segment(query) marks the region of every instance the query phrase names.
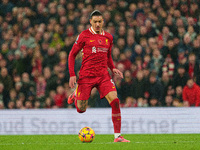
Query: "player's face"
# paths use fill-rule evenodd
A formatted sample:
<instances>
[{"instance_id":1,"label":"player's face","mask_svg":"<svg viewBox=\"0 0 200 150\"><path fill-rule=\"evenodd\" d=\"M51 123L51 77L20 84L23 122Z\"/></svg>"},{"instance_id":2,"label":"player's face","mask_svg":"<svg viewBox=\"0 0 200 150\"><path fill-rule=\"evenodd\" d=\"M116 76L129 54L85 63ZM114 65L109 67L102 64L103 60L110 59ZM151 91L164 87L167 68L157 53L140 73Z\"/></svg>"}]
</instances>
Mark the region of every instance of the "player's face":
<instances>
[{"instance_id":1,"label":"player's face","mask_svg":"<svg viewBox=\"0 0 200 150\"><path fill-rule=\"evenodd\" d=\"M97 34L101 33L104 21L103 22L103 17L101 16L93 16L90 20L90 25L91 23L92 27L96 33L99 33Z\"/></svg>"}]
</instances>

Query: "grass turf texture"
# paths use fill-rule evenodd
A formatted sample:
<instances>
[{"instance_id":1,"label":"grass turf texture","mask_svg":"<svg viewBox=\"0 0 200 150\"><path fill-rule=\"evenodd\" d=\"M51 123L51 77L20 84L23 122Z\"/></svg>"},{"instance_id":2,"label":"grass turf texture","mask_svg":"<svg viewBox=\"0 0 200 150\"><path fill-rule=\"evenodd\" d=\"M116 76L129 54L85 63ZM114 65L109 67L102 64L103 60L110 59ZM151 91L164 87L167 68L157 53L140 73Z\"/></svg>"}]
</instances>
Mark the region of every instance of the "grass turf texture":
<instances>
[{"instance_id":1,"label":"grass turf texture","mask_svg":"<svg viewBox=\"0 0 200 150\"><path fill-rule=\"evenodd\" d=\"M164 150L200 150L200 134L128 134L124 137L132 142L128 143L113 143L113 135L96 135L94 141L91 143L84 143L80 142L77 135L12 135L0 136L0 149L3 150L67 150L103 150L101 149L108 150Z\"/></svg>"}]
</instances>

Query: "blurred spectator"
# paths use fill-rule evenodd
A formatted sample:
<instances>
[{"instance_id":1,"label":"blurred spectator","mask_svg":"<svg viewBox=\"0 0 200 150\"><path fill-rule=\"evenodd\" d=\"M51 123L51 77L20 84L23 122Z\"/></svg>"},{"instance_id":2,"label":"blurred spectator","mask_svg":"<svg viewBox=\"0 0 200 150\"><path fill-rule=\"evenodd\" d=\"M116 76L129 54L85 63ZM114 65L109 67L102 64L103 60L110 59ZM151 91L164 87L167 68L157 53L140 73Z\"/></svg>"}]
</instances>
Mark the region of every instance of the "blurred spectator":
<instances>
[{"instance_id":1,"label":"blurred spectator","mask_svg":"<svg viewBox=\"0 0 200 150\"><path fill-rule=\"evenodd\" d=\"M162 54L164 58L169 57L171 57L174 63L177 63L177 59L178 55L177 47L176 47L174 42L172 38L169 38L167 41L166 47L165 45L161 50Z\"/></svg>"},{"instance_id":2,"label":"blurred spectator","mask_svg":"<svg viewBox=\"0 0 200 150\"><path fill-rule=\"evenodd\" d=\"M174 81L175 81L174 84L174 89L178 86L184 87L186 84L186 83L189 78L189 76L187 72L186 74L185 67L183 65L179 65L181 66L178 66L176 76L175 74Z\"/></svg>"},{"instance_id":3,"label":"blurred spectator","mask_svg":"<svg viewBox=\"0 0 200 150\"><path fill-rule=\"evenodd\" d=\"M16 109L25 109L22 101L21 100L17 100L16 103Z\"/></svg>"},{"instance_id":4,"label":"blurred spectator","mask_svg":"<svg viewBox=\"0 0 200 150\"><path fill-rule=\"evenodd\" d=\"M0 5L0 15L1 15L5 16L7 13L12 12L12 8L14 7L13 3L10 2L10 0L2 0L2 3Z\"/></svg>"},{"instance_id":5,"label":"blurred spectator","mask_svg":"<svg viewBox=\"0 0 200 150\"><path fill-rule=\"evenodd\" d=\"M11 102L11 101L15 103L17 99L17 94L15 90L16 89L11 89L9 93L9 102Z\"/></svg>"},{"instance_id":6,"label":"blurred spectator","mask_svg":"<svg viewBox=\"0 0 200 150\"><path fill-rule=\"evenodd\" d=\"M148 81L147 82L145 94L145 98L149 99L149 102L151 106L155 106L159 105L160 107L163 97L163 87L160 81L156 79L156 73L151 73Z\"/></svg>"},{"instance_id":7,"label":"blurred spectator","mask_svg":"<svg viewBox=\"0 0 200 150\"><path fill-rule=\"evenodd\" d=\"M138 71L135 80L134 78L130 91L131 89L131 95L134 99L138 100L140 98L144 98L144 96L146 85L146 79L145 81L143 71Z\"/></svg>"},{"instance_id":8,"label":"blurred spectator","mask_svg":"<svg viewBox=\"0 0 200 150\"><path fill-rule=\"evenodd\" d=\"M46 56L44 58L42 67L43 65L43 67L47 67L47 66L51 68L49 69L53 69L54 65L58 64L59 60L59 58L55 50L55 48L51 47L49 47L48 50L48 52Z\"/></svg>"},{"instance_id":9,"label":"blurred spectator","mask_svg":"<svg viewBox=\"0 0 200 150\"><path fill-rule=\"evenodd\" d=\"M191 36L190 38L189 34L185 34L183 38L183 42L180 43L178 47L178 51L184 51L188 56L188 53L192 52L192 45Z\"/></svg>"},{"instance_id":10,"label":"blurred spectator","mask_svg":"<svg viewBox=\"0 0 200 150\"><path fill-rule=\"evenodd\" d=\"M1 106L0 107L3 108L4 108L5 104L7 105L7 101L6 96L4 91L4 87L3 83L0 82L0 104Z\"/></svg>"},{"instance_id":11,"label":"blurred spectator","mask_svg":"<svg viewBox=\"0 0 200 150\"><path fill-rule=\"evenodd\" d=\"M126 70L130 70L131 62L126 56L125 53L124 53L120 54L119 58L120 56L118 63L120 63L124 65L125 69Z\"/></svg>"},{"instance_id":12,"label":"blurred spectator","mask_svg":"<svg viewBox=\"0 0 200 150\"><path fill-rule=\"evenodd\" d=\"M162 75L161 81L160 79L162 85L164 89L163 90L163 99L164 99L166 95L173 95L174 93L173 85L173 81L169 78L169 76L167 72L164 72ZM165 104L163 102L165 101L161 101L162 105Z\"/></svg>"},{"instance_id":13,"label":"blurred spectator","mask_svg":"<svg viewBox=\"0 0 200 150\"><path fill-rule=\"evenodd\" d=\"M127 46L125 48L125 52L127 50L131 50L131 52L134 52L134 49L137 43L136 44L134 36L127 36L127 45L126 43ZM130 34L130 33L129 32L129 34Z\"/></svg>"},{"instance_id":14,"label":"blurred spectator","mask_svg":"<svg viewBox=\"0 0 200 150\"><path fill-rule=\"evenodd\" d=\"M26 101L25 104L25 109L32 109L33 107L32 103L30 102L32 101Z\"/></svg>"},{"instance_id":15,"label":"blurred spectator","mask_svg":"<svg viewBox=\"0 0 200 150\"><path fill-rule=\"evenodd\" d=\"M34 109L38 109L42 107L41 106L40 100L39 102L38 100L34 102Z\"/></svg>"},{"instance_id":16,"label":"blurred spectator","mask_svg":"<svg viewBox=\"0 0 200 150\"><path fill-rule=\"evenodd\" d=\"M183 87L181 86L177 86L175 90L174 99L178 99L180 103L181 102L182 104L183 100L182 97Z\"/></svg>"},{"instance_id":17,"label":"blurred spectator","mask_svg":"<svg viewBox=\"0 0 200 150\"><path fill-rule=\"evenodd\" d=\"M115 64L116 63L119 61L120 51L118 47L113 47L112 53L112 57Z\"/></svg>"},{"instance_id":18,"label":"blurred spectator","mask_svg":"<svg viewBox=\"0 0 200 150\"><path fill-rule=\"evenodd\" d=\"M200 41L199 43L198 39L195 39L193 42L193 48L192 52L194 53L196 57L196 61L199 63L200 63Z\"/></svg>"},{"instance_id":19,"label":"blurred spectator","mask_svg":"<svg viewBox=\"0 0 200 150\"><path fill-rule=\"evenodd\" d=\"M140 57L143 58L144 57L144 53L142 47L139 45L135 45L135 47L131 57L131 61L134 62L135 62L136 57Z\"/></svg>"},{"instance_id":20,"label":"blurred spectator","mask_svg":"<svg viewBox=\"0 0 200 150\"><path fill-rule=\"evenodd\" d=\"M167 41L171 38L173 37L172 33L170 33L170 31L168 27L169 26L165 26L162 28L162 32L158 37L158 39L163 41L165 46L167 45Z\"/></svg>"},{"instance_id":21,"label":"blurred spectator","mask_svg":"<svg viewBox=\"0 0 200 150\"><path fill-rule=\"evenodd\" d=\"M8 109L15 109L15 102L11 101L9 101L8 104Z\"/></svg>"},{"instance_id":22,"label":"blurred spectator","mask_svg":"<svg viewBox=\"0 0 200 150\"><path fill-rule=\"evenodd\" d=\"M162 64L163 66L163 61L164 61L163 57L158 49L154 49L152 57L150 64L150 70L156 72L160 77L161 70Z\"/></svg>"},{"instance_id":23,"label":"blurred spectator","mask_svg":"<svg viewBox=\"0 0 200 150\"><path fill-rule=\"evenodd\" d=\"M174 106L172 107L182 107L183 106L179 99L175 98L173 101L172 105Z\"/></svg>"},{"instance_id":24,"label":"blurred spectator","mask_svg":"<svg viewBox=\"0 0 200 150\"><path fill-rule=\"evenodd\" d=\"M25 65L26 65L23 58L22 57L22 53L18 50L16 50L15 53L15 58L13 64L13 74L20 74L21 75L24 71L25 73L25 68L26 70Z\"/></svg>"},{"instance_id":25,"label":"blurred spectator","mask_svg":"<svg viewBox=\"0 0 200 150\"><path fill-rule=\"evenodd\" d=\"M39 99L43 99L45 95L46 86L46 82L44 76L40 75L38 78L38 80L36 82L36 97Z\"/></svg>"},{"instance_id":26,"label":"blurred spectator","mask_svg":"<svg viewBox=\"0 0 200 150\"><path fill-rule=\"evenodd\" d=\"M137 103L137 107L148 107L149 105L147 99L145 99L141 97L139 99L138 97Z\"/></svg>"},{"instance_id":27,"label":"blurred spectator","mask_svg":"<svg viewBox=\"0 0 200 150\"><path fill-rule=\"evenodd\" d=\"M64 102L66 98L65 91L64 93L64 88L62 86L58 86L56 90L56 95L54 97L55 105L61 108L64 106Z\"/></svg>"},{"instance_id":28,"label":"blurred spectator","mask_svg":"<svg viewBox=\"0 0 200 150\"><path fill-rule=\"evenodd\" d=\"M149 106L152 107L159 107L160 106L159 101L157 98L153 97L151 97L149 101Z\"/></svg>"},{"instance_id":29,"label":"blurred spectator","mask_svg":"<svg viewBox=\"0 0 200 150\"><path fill-rule=\"evenodd\" d=\"M21 93L22 95L22 83L19 81L20 82L16 82L15 85L15 89L17 93L17 97L19 98L19 94ZM23 93L23 95L24 95L24 94Z\"/></svg>"},{"instance_id":30,"label":"blurred spectator","mask_svg":"<svg viewBox=\"0 0 200 150\"><path fill-rule=\"evenodd\" d=\"M165 102L164 106L168 107L172 107L173 105L173 97L171 95L167 95L165 98Z\"/></svg>"},{"instance_id":31,"label":"blurred spectator","mask_svg":"<svg viewBox=\"0 0 200 150\"><path fill-rule=\"evenodd\" d=\"M25 72L22 74L21 82L22 84L21 90L25 95L26 99L29 95L35 95L36 86L34 82L34 81L31 80L29 74Z\"/></svg>"},{"instance_id":32,"label":"blurred spectator","mask_svg":"<svg viewBox=\"0 0 200 150\"><path fill-rule=\"evenodd\" d=\"M183 91L183 100L185 104L184 105L184 106L188 105L189 106L200 106L200 87L195 83L193 79L189 79L188 81L187 79L187 85L184 86Z\"/></svg>"},{"instance_id":33,"label":"blurred spectator","mask_svg":"<svg viewBox=\"0 0 200 150\"><path fill-rule=\"evenodd\" d=\"M173 94L173 89L185 86L188 79L192 77L197 84L200 85L200 65L200 27L199 6L198 1L174 0L167 0L161 1L157 0L133 1L128 0L90 1L85 1L79 0L75 2L63 0L56 1L20 0L16 1L6 0L0 0L0 71L6 68L8 73L5 78L10 77L9 82L13 84L11 87L4 83L4 79L0 75L0 81L4 86L4 103L0 107L3 108L15 108L19 109L32 108L58 108L53 101L57 87L62 86L70 94L70 89L66 88L69 78L67 57L78 35L89 26L89 15L95 8L103 12L105 24L104 29L113 35L113 44L112 55L116 68L118 68L124 73L129 70L133 79L132 87L136 81L138 87L143 86L143 82L138 81L137 72L143 71L144 76L142 80L149 80L149 74L156 72L157 74L156 78L165 85L163 99L167 95L173 95L174 99L178 97L172 105L177 107L182 106L181 92ZM40 102L36 97L36 83L42 75L46 83L45 94ZM174 79L173 88L166 91L168 79L162 81L162 75L166 76L166 71L170 77ZM99 101L98 95L94 94L95 103L91 103L91 107L103 107L108 105L103 101ZM75 71L77 75L80 69L82 56L80 52L75 61ZM135 98L138 106L148 106L145 98L140 97ZM113 77L117 90L121 89L121 85L124 81L113 75ZM159 106L160 100L153 97L151 106ZM120 96L125 97L129 94L124 91ZM71 108L74 105L63 105L63 107ZM9 96L16 94L11 94L15 90L17 96ZM16 102L14 106L12 101L15 99ZM18 101L19 97L24 102ZM47 97L52 101L47 100L47 105L46 102ZM178 66L182 66L186 69L181 68Z\"/></svg>"},{"instance_id":34,"label":"blurred spectator","mask_svg":"<svg viewBox=\"0 0 200 150\"><path fill-rule=\"evenodd\" d=\"M142 68L147 68L147 70L150 66L150 63L151 59L150 55L146 54L144 57L144 60L142 64Z\"/></svg>"},{"instance_id":35,"label":"blurred spectator","mask_svg":"<svg viewBox=\"0 0 200 150\"><path fill-rule=\"evenodd\" d=\"M50 91L53 90L55 90L57 85L57 78L56 74L51 72L51 69L49 67L45 67L43 71L44 77L47 83L46 84L46 91L45 89L46 94L44 95L48 96Z\"/></svg>"},{"instance_id":36,"label":"blurred spectator","mask_svg":"<svg viewBox=\"0 0 200 150\"><path fill-rule=\"evenodd\" d=\"M3 67L2 69L1 67L0 81L1 82L3 83L5 92L8 93L10 93L8 92L12 89L13 85L11 76L8 74L8 72L7 68Z\"/></svg>"},{"instance_id":37,"label":"blurred spectator","mask_svg":"<svg viewBox=\"0 0 200 150\"><path fill-rule=\"evenodd\" d=\"M48 97L45 99L44 109L45 108L52 108L52 107L54 104L52 99Z\"/></svg>"},{"instance_id":38,"label":"blurred spectator","mask_svg":"<svg viewBox=\"0 0 200 150\"><path fill-rule=\"evenodd\" d=\"M42 72L42 64L43 58L40 51L39 50L35 50L34 55L33 53L32 64L32 74L35 74L35 70L36 72L37 70L40 75Z\"/></svg>"},{"instance_id":39,"label":"blurred spectator","mask_svg":"<svg viewBox=\"0 0 200 150\"><path fill-rule=\"evenodd\" d=\"M200 71L199 67L199 63L196 61L196 57L194 53L190 53L188 57L188 61L185 65L186 67L186 71L189 75L190 78L197 78L195 77L199 76Z\"/></svg>"},{"instance_id":40,"label":"blurred spectator","mask_svg":"<svg viewBox=\"0 0 200 150\"><path fill-rule=\"evenodd\" d=\"M28 29L24 29L25 31L22 38L20 39L19 44L19 48L25 47L28 48L34 48L36 46L35 41L35 39L29 35L31 34L26 30Z\"/></svg>"},{"instance_id":41,"label":"blurred spectator","mask_svg":"<svg viewBox=\"0 0 200 150\"><path fill-rule=\"evenodd\" d=\"M137 107L137 103L136 99L135 99L131 97L127 97L125 100L125 101L124 105L120 105L123 107Z\"/></svg>"},{"instance_id":42,"label":"blurred spectator","mask_svg":"<svg viewBox=\"0 0 200 150\"><path fill-rule=\"evenodd\" d=\"M168 55L165 59L163 64L162 67L162 74L165 73L167 73L171 79L172 79L174 75L175 65L175 64L172 59L170 55Z\"/></svg>"},{"instance_id":43,"label":"blurred spectator","mask_svg":"<svg viewBox=\"0 0 200 150\"><path fill-rule=\"evenodd\" d=\"M124 78L121 82L121 85L119 93L121 96L121 97L120 101L121 99L120 103L124 103L127 97L130 96L131 96L131 91L132 93L131 88L133 84L133 80L131 74L132 73L128 70L127 69L124 73Z\"/></svg>"}]
</instances>

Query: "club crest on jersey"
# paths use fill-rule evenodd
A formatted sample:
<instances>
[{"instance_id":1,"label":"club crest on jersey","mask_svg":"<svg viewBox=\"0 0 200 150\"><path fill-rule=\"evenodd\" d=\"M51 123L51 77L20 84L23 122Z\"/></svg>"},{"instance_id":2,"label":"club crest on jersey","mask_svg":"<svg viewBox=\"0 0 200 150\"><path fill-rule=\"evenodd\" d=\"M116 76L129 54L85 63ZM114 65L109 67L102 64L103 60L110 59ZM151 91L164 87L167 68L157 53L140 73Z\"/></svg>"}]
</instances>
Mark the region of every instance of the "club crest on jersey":
<instances>
[{"instance_id":1,"label":"club crest on jersey","mask_svg":"<svg viewBox=\"0 0 200 150\"><path fill-rule=\"evenodd\" d=\"M108 39L104 40L106 41L106 45L108 45Z\"/></svg>"},{"instance_id":2,"label":"club crest on jersey","mask_svg":"<svg viewBox=\"0 0 200 150\"><path fill-rule=\"evenodd\" d=\"M101 44L102 44L102 40L100 39L98 39L98 43Z\"/></svg>"},{"instance_id":3,"label":"club crest on jersey","mask_svg":"<svg viewBox=\"0 0 200 150\"><path fill-rule=\"evenodd\" d=\"M92 47L92 53L96 53L96 47L94 47L96 46Z\"/></svg>"}]
</instances>

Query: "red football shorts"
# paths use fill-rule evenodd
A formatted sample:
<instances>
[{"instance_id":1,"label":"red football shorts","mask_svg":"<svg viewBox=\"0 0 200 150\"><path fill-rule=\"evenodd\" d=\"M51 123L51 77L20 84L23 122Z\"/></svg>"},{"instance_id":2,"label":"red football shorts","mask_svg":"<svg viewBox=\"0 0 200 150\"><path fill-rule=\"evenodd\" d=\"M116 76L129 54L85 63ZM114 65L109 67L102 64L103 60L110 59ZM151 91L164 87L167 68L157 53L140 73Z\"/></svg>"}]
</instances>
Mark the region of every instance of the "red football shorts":
<instances>
[{"instance_id":1,"label":"red football shorts","mask_svg":"<svg viewBox=\"0 0 200 150\"><path fill-rule=\"evenodd\" d=\"M116 88L114 83L109 74L106 74L106 75L99 77L84 77L78 80L78 85L76 91L76 96L77 100L88 100L90 96L91 92L91 91L95 86L99 92L100 96L101 99L105 97L108 93L112 91L116 91Z\"/></svg>"}]
</instances>

